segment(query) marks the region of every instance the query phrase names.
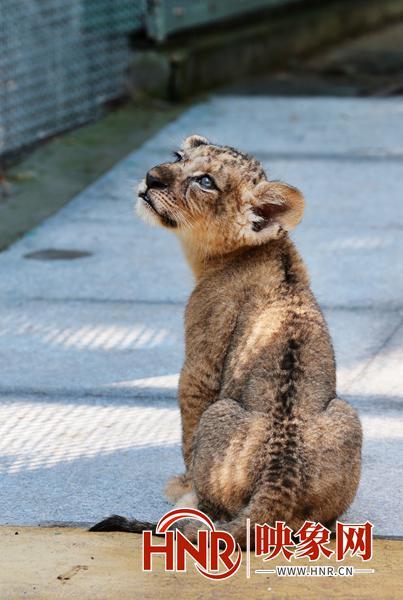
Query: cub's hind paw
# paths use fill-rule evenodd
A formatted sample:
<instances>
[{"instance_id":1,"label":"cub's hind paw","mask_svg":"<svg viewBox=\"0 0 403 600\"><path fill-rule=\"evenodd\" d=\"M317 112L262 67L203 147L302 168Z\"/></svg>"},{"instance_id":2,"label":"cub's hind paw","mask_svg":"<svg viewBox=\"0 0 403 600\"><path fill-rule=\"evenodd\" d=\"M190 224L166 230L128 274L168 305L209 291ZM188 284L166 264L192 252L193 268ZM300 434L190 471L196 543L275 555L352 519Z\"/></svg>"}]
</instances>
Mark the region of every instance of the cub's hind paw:
<instances>
[{"instance_id":1,"label":"cub's hind paw","mask_svg":"<svg viewBox=\"0 0 403 600\"><path fill-rule=\"evenodd\" d=\"M175 508L198 508L198 500L196 495L194 491L191 491L186 493L178 499L175 505Z\"/></svg>"},{"instance_id":2,"label":"cub's hind paw","mask_svg":"<svg viewBox=\"0 0 403 600\"><path fill-rule=\"evenodd\" d=\"M181 498L186 494L192 491L192 482L189 476L185 472L185 474L175 476L169 479L165 487L165 495L169 501L175 504Z\"/></svg>"}]
</instances>

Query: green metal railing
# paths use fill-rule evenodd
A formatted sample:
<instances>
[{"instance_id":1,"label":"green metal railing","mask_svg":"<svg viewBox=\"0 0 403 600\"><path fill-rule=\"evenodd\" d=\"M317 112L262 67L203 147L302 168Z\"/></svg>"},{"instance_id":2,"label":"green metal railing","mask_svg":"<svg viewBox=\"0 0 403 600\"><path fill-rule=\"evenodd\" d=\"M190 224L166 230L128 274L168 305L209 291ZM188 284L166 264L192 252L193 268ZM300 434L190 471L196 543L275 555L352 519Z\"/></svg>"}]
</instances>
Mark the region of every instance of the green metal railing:
<instances>
[{"instance_id":1,"label":"green metal railing","mask_svg":"<svg viewBox=\"0 0 403 600\"><path fill-rule=\"evenodd\" d=\"M276 6L290 4L293 0L150 0L147 4L147 9L145 17L145 22L148 35L155 41L162 42L171 34L188 29L221 21Z\"/></svg>"}]
</instances>

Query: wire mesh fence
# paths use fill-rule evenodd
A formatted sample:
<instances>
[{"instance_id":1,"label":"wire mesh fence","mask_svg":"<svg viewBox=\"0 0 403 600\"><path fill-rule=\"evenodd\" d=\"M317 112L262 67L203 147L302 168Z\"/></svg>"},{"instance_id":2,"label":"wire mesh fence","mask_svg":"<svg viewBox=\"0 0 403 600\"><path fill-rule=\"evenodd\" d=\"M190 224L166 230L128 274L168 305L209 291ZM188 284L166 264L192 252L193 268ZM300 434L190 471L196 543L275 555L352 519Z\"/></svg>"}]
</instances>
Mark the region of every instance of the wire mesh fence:
<instances>
[{"instance_id":1,"label":"wire mesh fence","mask_svg":"<svg viewBox=\"0 0 403 600\"><path fill-rule=\"evenodd\" d=\"M121 95L125 87L125 75L129 58L128 33L140 28L145 10L145 0L24 0L0 0L0 155L14 151L54 134L85 122L96 117L104 103Z\"/></svg>"},{"instance_id":2,"label":"wire mesh fence","mask_svg":"<svg viewBox=\"0 0 403 600\"><path fill-rule=\"evenodd\" d=\"M183 30L281 4L291 4L298 0L0 0L0 157L14 152L57 133L97 118L106 102L123 95L126 88L126 75L130 61L129 34L143 28L151 41L157 43L163 41L172 34Z\"/></svg>"}]
</instances>

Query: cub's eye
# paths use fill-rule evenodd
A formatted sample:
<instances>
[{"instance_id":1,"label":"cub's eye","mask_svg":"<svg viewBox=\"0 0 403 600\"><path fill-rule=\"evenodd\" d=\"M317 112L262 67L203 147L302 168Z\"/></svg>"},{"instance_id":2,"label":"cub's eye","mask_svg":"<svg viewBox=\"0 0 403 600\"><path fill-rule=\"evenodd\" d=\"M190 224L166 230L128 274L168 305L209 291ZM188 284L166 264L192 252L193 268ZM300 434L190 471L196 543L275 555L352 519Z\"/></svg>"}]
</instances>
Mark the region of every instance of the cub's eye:
<instances>
[{"instance_id":1,"label":"cub's eye","mask_svg":"<svg viewBox=\"0 0 403 600\"><path fill-rule=\"evenodd\" d=\"M181 161L183 157L181 153L175 151L174 153L173 151L173 155L175 159L173 162L177 162Z\"/></svg>"},{"instance_id":2,"label":"cub's eye","mask_svg":"<svg viewBox=\"0 0 403 600\"><path fill-rule=\"evenodd\" d=\"M200 186L206 189L216 189L216 186L214 180L208 175L204 175L198 178L198 182Z\"/></svg>"}]
</instances>

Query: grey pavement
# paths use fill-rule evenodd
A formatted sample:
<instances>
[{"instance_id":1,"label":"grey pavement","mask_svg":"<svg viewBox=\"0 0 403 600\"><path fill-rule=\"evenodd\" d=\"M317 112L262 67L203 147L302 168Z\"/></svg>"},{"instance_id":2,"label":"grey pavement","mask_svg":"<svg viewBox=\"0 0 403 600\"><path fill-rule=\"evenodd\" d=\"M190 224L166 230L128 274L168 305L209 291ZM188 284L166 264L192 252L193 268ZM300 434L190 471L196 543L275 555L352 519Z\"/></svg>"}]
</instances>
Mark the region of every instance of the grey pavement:
<instances>
[{"instance_id":1,"label":"grey pavement","mask_svg":"<svg viewBox=\"0 0 403 600\"><path fill-rule=\"evenodd\" d=\"M91 522L114 512L156 520L169 506L163 498L163 483L169 476L182 470L179 417L176 400L177 379L183 356L183 309L193 281L174 237L169 232L143 224L133 215L134 185L150 166L167 158L187 134L197 132L217 142L236 146L261 158L269 177L283 179L303 189L307 204L305 218L293 236L311 272L312 285L329 323L338 359L338 393L351 400L361 415L365 434L362 481L357 497L346 518L352 521L373 520L377 534L402 535L403 383L403 107L402 99L286 98L227 96L217 96L187 111L73 200L69 205L0 255L0 523L31 524L53 521ZM49 249L86 251L89 255L73 260L36 260L26 255Z\"/></svg>"}]
</instances>

